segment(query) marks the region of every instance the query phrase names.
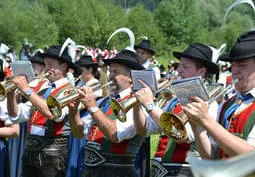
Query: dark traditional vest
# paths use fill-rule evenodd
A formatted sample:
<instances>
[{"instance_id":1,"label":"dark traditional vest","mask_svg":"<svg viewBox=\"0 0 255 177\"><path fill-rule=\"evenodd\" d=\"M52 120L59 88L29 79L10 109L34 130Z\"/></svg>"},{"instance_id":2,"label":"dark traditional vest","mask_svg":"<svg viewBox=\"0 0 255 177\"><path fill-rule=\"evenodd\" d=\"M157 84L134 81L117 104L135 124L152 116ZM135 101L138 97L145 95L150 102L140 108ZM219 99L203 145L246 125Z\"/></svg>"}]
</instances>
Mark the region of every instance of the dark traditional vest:
<instances>
[{"instance_id":1,"label":"dark traditional vest","mask_svg":"<svg viewBox=\"0 0 255 177\"><path fill-rule=\"evenodd\" d=\"M88 139L89 141L96 142L100 144L102 148L102 151L107 153L120 154L122 155L127 154L136 154L138 151L141 145L143 139L144 138L138 135L137 135L131 139L125 140L119 143L113 143L110 141L108 139L102 132L97 125L94 125ZM110 97L108 97L103 100L99 107L109 118L113 120L117 119L113 113L111 108L110 105ZM129 97L126 97L126 98L120 101L120 102L123 101Z\"/></svg>"},{"instance_id":2,"label":"dark traditional vest","mask_svg":"<svg viewBox=\"0 0 255 177\"><path fill-rule=\"evenodd\" d=\"M248 135L252 128L255 123L255 103L254 101L243 110L235 114L230 115L227 119L228 119L229 122L228 131L233 134L241 138L246 140ZM220 114L219 121L220 124L224 126L224 115L228 108L235 102L235 98L233 96L232 98L225 102L222 107ZM219 158L221 158L228 157L228 156L223 150L218 147L217 151L218 157Z\"/></svg>"},{"instance_id":3,"label":"dark traditional vest","mask_svg":"<svg viewBox=\"0 0 255 177\"><path fill-rule=\"evenodd\" d=\"M45 136L48 137L53 137L61 135L62 133L65 122L65 120L61 121L62 122L57 122L50 120L49 120L40 112L36 109L33 109L31 118L29 123L28 130L29 135L31 132L31 126L34 125L41 127L45 127L46 133L45 131ZM62 93L67 89L71 87L70 83L67 83L62 86L53 90L50 94L50 96L54 96L56 97ZM37 94L42 95L43 95L47 89L46 89L39 93Z\"/></svg>"}]
</instances>

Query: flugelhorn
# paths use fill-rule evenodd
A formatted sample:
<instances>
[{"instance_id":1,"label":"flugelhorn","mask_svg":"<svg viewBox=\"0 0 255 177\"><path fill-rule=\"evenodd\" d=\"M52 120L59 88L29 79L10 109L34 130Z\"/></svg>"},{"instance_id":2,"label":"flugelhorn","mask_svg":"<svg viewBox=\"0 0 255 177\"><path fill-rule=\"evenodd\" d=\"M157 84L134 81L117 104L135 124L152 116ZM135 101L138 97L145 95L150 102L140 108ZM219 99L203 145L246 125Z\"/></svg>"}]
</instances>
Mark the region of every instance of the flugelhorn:
<instances>
[{"instance_id":1,"label":"flugelhorn","mask_svg":"<svg viewBox=\"0 0 255 177\"><path fill-rule=\"evenodd\" d=\"M8 93L12 90L16 89L17 88L15 84L12 82L12 78L11 80L7 80L0 83L0 101L3 101L6 97ZM45 74L39 75L31 81L31 82L35 80L36 79L40 79L48 76L49 74L47 73L43 73Z\"/></svg>"},{"instance_id":2,"label":"flugelhorn","mask_svg":"<svg viewBox=\"0 0 255 177\"><path fill-rule=\"evenodd\" d=\"M162 128L164 133L168 136L174 139L178 140L182 140L186 137L187 133L186 130L185 125L189 120L187 116L185 115L183 111L179 112L181 113L175 114L174 114L170 112L165 112L161 114L160 119L160 124ZM231 85L229 85L224 89L223 90L223 85L219 85L215 87L211 93L209 93L210 97L208 104L209 105L222 95L226 93L231 89L233 84L238 82L238 78L237 80L233 81Z\"/></svg>"},{"instance_id":3,"label":"flugelhorn","mask_svg":"<svg viewBox=\"0 0 255 177\"><path fill-rule=\"evenodd\" d=\"M255 159L255 152L253 151L248 153L232 157L227 159L219 160L208 160L200 159L192 154L191 152L188 152L187 157L187 162L192 165L191 166L191 170L194 176L195 177L255 177L255 167L254 163Z\"/></svg>"},{"instance_id":4,"label":"flugelhorn","mask_svg":"<svg viewBox=\"0 0 255 177\"><path fill-rule=\"evenodd\" d=\"M126 120L126 114L137 102L136 97L130 97L130 98L122 102L117 101L115 98L112 98L110 102L110 105L114 114L121 122L125 122ZM159 80L158 88L160 88L156 91L156 95L161 92L166 90L168 87L168 91L171 84L174 79L164 79L160 81Z\"/></svg>"},{"instance_id":5,"label":"flugelhorn","mask_svg":"<svg viewBox=\"0 0 255 177\"><path fill-rule=\"evenodd\" d=\"M70 92L68 95L64 95L63 97L59 97L57 98L53 96L49 96L46 101L47 103L47 105L52 114L56 117L54 118L58 118L62 116L62 108L63 108L73 101L77 100L80 97L78 92L78 88L76 88L71 91ZM103 85L102 86L100 82L97 82L93 84L88 86L88 87L92 88L93 91L98 91L96 90L102 89L105 87L106 87L113 83L111 82L109 82Z\"/></svg>"}]
</instances>

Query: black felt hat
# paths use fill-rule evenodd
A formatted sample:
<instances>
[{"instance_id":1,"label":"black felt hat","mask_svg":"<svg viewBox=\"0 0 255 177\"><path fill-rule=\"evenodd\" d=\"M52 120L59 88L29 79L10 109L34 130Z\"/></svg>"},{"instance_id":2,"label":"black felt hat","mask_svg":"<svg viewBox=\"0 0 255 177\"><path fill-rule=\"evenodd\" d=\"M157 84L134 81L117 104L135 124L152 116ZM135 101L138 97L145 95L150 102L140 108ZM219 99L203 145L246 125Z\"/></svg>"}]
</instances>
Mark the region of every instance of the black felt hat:
<instances>
[{"instance_id":1,"label":"black felt hat","mask_svg":"<svg viewBox=\"0 0 255 177\"><path fill-rule=\"evenodd\" d=\"M255 31L249 31L239 36L236 42L230 51L230 52L220 57L219 60L232 62L233 61L245 59L253 57L255 57Z\"/></svg>"},{"instance_id":2,"label":"black felt hat","mask_svg":"<svg viewBox=\"0 0 255 177\"><path fill-rule=\"evenodd\" d=\"M94 66L98 66L98 63L94 62L91 55L82 55L78 61L74 63L77 65L82 66L80 67Z\"/></svg>"},{"instance_id":3,"label":"black felt hat","mask_svg":"<svg viewBox=\"0 0 255 177\"><path fill-rule=\"evenodd\" d=\"M62 54L61 56L60 53L62 46L58 46L54 45L52 46L51 46L43 53L39 54L40 57L45 58L47 57L54 58L60 61L65 62L69 65L67 66L75 70L77 69L77 67L72 61L72 59L68 53L68 49L66 48Z\"/></svg>"},{"instance_id":4,"label":"black felt hat","mask_svg":"<svg viewBox=\"0 0 255 177\"><path fill-rule=\"evenodd\" d=\"M135 51L138 47L139 48L144 49L149 51L151 55L155 55L155 51L151 48L150 41L145 39L143 40L139 43L139 44L134 46Z\"/></svg>"},{"instance_id":5,"label":"black felt hat","mask_svg":"<svg viewBox=\"0 0 255 177\"><path fill-rule=\"evenodd\" d=\"M36 54L30 58L30 61L33 63L38 63L44 65L44 63L43 58L39 56L39 53Z\"/></svg>"},{"instance_id":6,"label":"black felt hat","mask_svg":"<svg viewBox=\"0 0 255 177\"><path fill-rule=\"evenodd\" d=\"M104 59L103 61L106 65L110 65L111 63L115 63L124 65L131 69L138 70L142 70L145 68L141 65L143 64L140 64L139 59L136 53L133 52L129 50L123 49L125 50L120 51L113 59Z\"/></svg>"},{"instance_id":7,"label":"black felt hat","mask_svg":"<svg viewBox=\"0 0 255 177\"><path fill-rule=\"evenodd\" d=\"M189 58L189 59L198 61L202 63L207 69L208 73L214 74L218 73L219 69L218 65L212 62L212 50L206 45L199 43L191 43L188 48L183 52L173 52L173 54L177 59L181 59L182 57Z\"/></svg>"}]
</instances>

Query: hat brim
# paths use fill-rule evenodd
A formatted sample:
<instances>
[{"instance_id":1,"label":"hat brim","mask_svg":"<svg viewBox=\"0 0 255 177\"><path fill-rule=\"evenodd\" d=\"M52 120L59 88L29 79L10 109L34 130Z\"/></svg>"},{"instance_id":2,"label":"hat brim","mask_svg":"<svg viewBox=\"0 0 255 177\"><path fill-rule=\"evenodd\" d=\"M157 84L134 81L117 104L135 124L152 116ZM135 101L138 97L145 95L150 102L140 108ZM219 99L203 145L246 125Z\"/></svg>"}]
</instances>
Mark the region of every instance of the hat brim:
<instances>
[{"instance_id":1,"label":"hat brim","mask_svg":"<svg viewBox=\"0 0 255 177\"><path fill-rule=\"evenodd\" d=\"M219 60L229 62L240 60L244 60L252 57L255 57L255 52L252 56L251 54L243 55L239 57L231 57L229 54L231 53L227 53L219 57Z\"/></svg>"},{"instance_id":2,"label":"hat brim","mask_svg":"<svg viewBox=\"0 0 255 177\"><path fill-rule=\"evenodd\" d=\"M134 48L135 50L139 48L142 49L149 51L151 55L155 55L157 53L152 49L145 48L137 45L135 45Z\"/></svg>"},{"instance_id":3,"label":"hat brim","mask_svg":"<svg viewBox=\"0 0 255 177\"><path fill-rule=\"evenodd\" d=\"M103 62L107 65L109 65L113 63L120 64L127 66L129 68L136 70L144 70L145 68L139 63L134 62L129 60L119 59L103 59Z\"/></svg>"},{"instance_id":4,"label":"hat brim","mask_svg":"<svg viewBox=\"0 0 255 177\"><path fill-rule=\"evenodd\" d=\"M29 60L33 63L38 63L44 65L44 63L43 59L32 58Z\"/></svg>"},{"instance_id":5,"label":"hat brim","mask_svg":"<svg viewBox=\"0 0 255 177\"><path fill-rule=\"evenodd\" d=\"M173 52L174 57L175 57L180 60L181 58L185 58L194 59L197 61L201 62L205 64L207 69L207 72L213 74L217 74L219 71L219 66L217 64L210 62L207 61L207 60L200 58L190 55L184 54L180 52Z\"/></svg>"}]
</instances>

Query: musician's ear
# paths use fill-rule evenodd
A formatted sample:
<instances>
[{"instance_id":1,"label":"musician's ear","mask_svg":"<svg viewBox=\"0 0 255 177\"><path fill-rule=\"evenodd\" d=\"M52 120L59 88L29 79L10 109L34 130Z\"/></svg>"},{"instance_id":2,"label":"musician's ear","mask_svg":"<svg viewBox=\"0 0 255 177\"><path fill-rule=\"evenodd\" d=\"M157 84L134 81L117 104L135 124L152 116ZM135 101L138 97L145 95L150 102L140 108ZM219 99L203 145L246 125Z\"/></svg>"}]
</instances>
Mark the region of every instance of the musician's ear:
<instances>
[{"instance_id":1,"label":"musician's ear","mask_svg":"<svg viewBox=\"0 0 255 177\"><path fill-rule=\"evenodd\" d=\"M205 77L207 71L206 67L202 67L199 69L199 73L200 75Z\"/></svg>"},{"instance_id":2,"label":"musician's ear","mask_svg":"<svg viewBox=\"0 0 255 177\"><path fill-rule=\"evenodd\" d=\"M129 78L129 83L132 84L132 80L133 79Z\"/></svg>"}]
</instances>

